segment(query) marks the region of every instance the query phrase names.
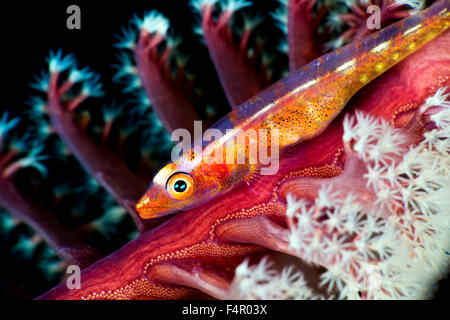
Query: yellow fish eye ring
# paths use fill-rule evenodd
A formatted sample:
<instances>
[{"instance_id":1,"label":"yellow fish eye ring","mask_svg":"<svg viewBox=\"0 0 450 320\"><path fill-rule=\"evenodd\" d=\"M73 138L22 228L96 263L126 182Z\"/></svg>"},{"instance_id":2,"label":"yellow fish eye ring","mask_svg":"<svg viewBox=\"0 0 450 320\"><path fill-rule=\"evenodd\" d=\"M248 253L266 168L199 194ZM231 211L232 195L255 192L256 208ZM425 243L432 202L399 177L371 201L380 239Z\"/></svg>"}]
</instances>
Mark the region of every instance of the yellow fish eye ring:
<instances>
[{"instance_id":1,"label":"yellow fish eye ring","mask_svg":"<svg viewBox=\"0 0 450 320\"><path fill-rule=\"evenodd\" d=\"M195 184L193 179L191 175L186 173L180 172L172 175L167 181L166 188L171 197L177 200L184 200L188 198L193 193Z\"/></svg>"}]
</instances>

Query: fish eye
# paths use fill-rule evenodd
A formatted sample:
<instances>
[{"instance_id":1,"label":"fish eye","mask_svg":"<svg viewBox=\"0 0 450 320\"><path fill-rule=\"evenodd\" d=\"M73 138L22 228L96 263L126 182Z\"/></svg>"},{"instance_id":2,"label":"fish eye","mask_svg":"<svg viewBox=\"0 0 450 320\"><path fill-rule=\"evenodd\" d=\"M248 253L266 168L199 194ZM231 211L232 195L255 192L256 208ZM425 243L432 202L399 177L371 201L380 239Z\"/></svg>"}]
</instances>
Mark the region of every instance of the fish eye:
<instances>
[{"instance_id":1,"label":"fish eye","mask_svg":"<svg viewBox=\"0 0 450 320\"><path fill-rule=\"evenodd\" d=\"M175 192L181 193L186 191L187 187L187 184L185 180L180 180L182 179L175 181L174 187L173 187Z\"/></svg>"},{"instance_id":2,"label":"fish eye","mask_svg":"<svg viewBox=\"0 0 450 320\"><path fill-rule=\"evenodd\" d=\"M188 198L192 194L194 190L194 181L191 175L186 173L180 172L174 174L168 179L167 183L166 188L171 197L177 200L184 200Z\"/></svg>"}]
</instances>

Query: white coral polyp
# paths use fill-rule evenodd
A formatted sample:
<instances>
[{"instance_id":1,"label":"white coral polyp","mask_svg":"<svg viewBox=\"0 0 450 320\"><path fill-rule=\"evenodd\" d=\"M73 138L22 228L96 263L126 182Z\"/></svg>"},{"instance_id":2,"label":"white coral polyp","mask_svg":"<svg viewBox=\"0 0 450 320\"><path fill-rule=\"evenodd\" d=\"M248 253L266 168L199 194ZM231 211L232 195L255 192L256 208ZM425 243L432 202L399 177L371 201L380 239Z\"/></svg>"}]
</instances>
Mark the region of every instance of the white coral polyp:
<instances>
[{"instance_id":1,"label":"white coral polyp","mask_svg":"<svg viewBox=\"0 0 450 320\"><path fill-rule=\"evenodd\" d=\"M429 98L420 110L424 112L432 106L441 108L431 116L437 128L424 135L425 139L417 145L407 147L408 135L403 129L394 128L383 120L358 112L352 117L344 119L344 143L350 156L359 158L366 167L366 173L361 177L352 177L365 180L366 190L352 189L355 194L342 192L331 184L322 187L313 203L287 195L287 217L289 229L289 244L293 253L308 262L319 264L328 269L321 276L321 285L329 294L321 298L371 299L420 299L432 297L434 284L447 274L450 261L450 178L450 117L448 97L444 89L439 89L434 96ZM249 267L247 262L238 268L232 286L234 294L242 298L280 299L289 298L294 299L317 298L299 274L290 278L286 274L290 269L279 274L270 269L266 259L258 265ZM374 195L374 203L368 204L362 200L368 191ZM279 288L284 288L282 293L273 293Z\"/></svg>"},{"instance_id":2,"label":"white coral polyp","mask_svg":"<svg viewBox=\"0 0 450 320\"><path fill-rule=\"evenodd\" d=\"M271 263L267 258L263 258L259 264L250 267L246 259L242 264L238 266L235 272L235 279L232 285L230 299L259 299L264 300L315 299L317 297L307 285L303 277L299 272L295 272L293 268L289 267L285 268L279 273L274 270Z\"/></svg>"}]
</instances>

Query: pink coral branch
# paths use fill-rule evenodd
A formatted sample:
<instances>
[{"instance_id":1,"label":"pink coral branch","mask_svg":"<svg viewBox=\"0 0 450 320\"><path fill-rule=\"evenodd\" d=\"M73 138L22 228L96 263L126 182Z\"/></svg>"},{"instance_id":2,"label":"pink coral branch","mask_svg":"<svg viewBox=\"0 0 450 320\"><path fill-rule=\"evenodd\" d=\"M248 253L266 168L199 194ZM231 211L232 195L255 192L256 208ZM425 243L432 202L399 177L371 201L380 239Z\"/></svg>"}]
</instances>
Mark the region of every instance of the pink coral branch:
<instances>
[{"instance_id":1,"label":"pink coral branch","mask_svg":"<svg viewBox=\"0 0 450 320\"><path fill-rule=\"evenodd\" d=\"M74 119L73 114L62 105L58 85L58 73L51 73L48 95L49 109L49 115L54 129L92 177L110 193L119 204L127 210L134 220L141 233L155 225L154 221L148 222L140 218L135 209L135 204L146 189L147 185L145 181L129 170L125 163L104 146L95 144L77 124ZM77 108L73 100L67 103L72 109ZM83 100L81 94L79 99L75 98L77 100Z\"/></svg>"},{"instance_id":2,"label":"pink coral branch","mask_svg":"<svg viewBox=\"0 0 450 320\"><path fill-rule=\"evenodd\" d=\"M288 237L289 233L287 229L277 224L266 216L257 216L252 218L246 219L235 220L221 224L217 229L216 233L219 239L225 242L248 243L257 244L272 250L285 253L290 253Z\"/></svg>"},{"instance_id":3,"label":"pink coral branch","mask_svg":"<svg viewBox=\"0 0 450 320\"><path fill-rule=\"evenodd\" d=\"M165 128L170 132L179 128L183 128L193 132L194 120L200 120L192 100L188 96L188 92L183 91L183 87L178 84L184 80L183 68L179 70L176 79L172 79L168 62L168 58L172 49L168 48L160 55L158 52L158 45L164 38L160 33L151 34L143 28L140 32L140 38L136 49L135 54L139 75L144 88L152 104L153 109Z\"/></svg>"},{"instance_id":4,"label":"pink coral branch","mask_svg":"<svg viewBox=\"0 0 450 320\"><path fill-rule=\"evenodd\" d=\"M288 33L289 55L289 62L290 70L294 71L308 63L321 55L321 42L318 40L317 27L326 10L324 6L315 18L313 15L312 10L316 0L290 0L288 7Z\"/></svg>"},{"instance_id":5,"label":"pink coral branch","mask_svg":"<svg viewBox=\"0 0 450 320\"><path fill-rule=\"evenodd\" d=\"M209 52L230 105L234 108L238 106L262 90L266 85L267 80L265 76L255 71L254 59L257 57L249 58L247 52L247 43L250 30L244 30L240 44L236 45L233 40L233 36L230 27L228 23L233 13L225 10L215 22L212 15L213 5L207 4L202 9L202 28L205 42L208 48Z\"/></svg>"}]
</instances>

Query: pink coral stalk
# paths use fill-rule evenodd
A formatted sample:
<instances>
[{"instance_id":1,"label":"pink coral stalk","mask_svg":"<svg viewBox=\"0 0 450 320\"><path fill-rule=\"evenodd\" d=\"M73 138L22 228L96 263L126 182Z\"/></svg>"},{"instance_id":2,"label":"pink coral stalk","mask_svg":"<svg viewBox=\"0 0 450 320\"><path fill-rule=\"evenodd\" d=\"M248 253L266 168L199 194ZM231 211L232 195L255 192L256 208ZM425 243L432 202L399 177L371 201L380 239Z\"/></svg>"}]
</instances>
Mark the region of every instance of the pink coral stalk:
<instances>
[{"instance_id":1,"label":"pink coral stalk","mask_svg":"<svg viewBox=\"0 0 450 320\"><path fill-rule=\"evenodd\" d=\"M288 29L289 61L290 70L294 71L298 69L321 55L321 44L317 29L322 18L326 11L325 6L320 10L316 17L313 17L313 13L312 11L316 1L314 0L290 0L288 6Z\"/></svg>"},{"instance_id":2,"label":"pink coral stalk","mask_svg":"<svg viewBox=\"0 0 450 320\"><path fill-rule=\"evenodd\" d=\"M346 114L359 110L357 119L340 116L318 137L295 146L280 158L280 169L277 175L260 177L249 186L243 184L212 201L177 214L159 228L142 234L136 239L82 272L83 285L80 290L69 290L64 282L39 298L44 299L97 299L190 298L199 296L199 290L220 299L229 287L229 297L256 298L314 298L323 296L309 288L307 277L290 268L278 273L260 256L275 251L284 252L306 263L321 264L318 283L326 293L325 297L369 298L425 297L436 280L446 271L448 240L448 214L446 196L448 192L448 138L439 131L428 131L430 124L442 129L448 122L448 115L429 107L433 104L441 105L441 112L447 104L446 93L436 89L446 85L449 78L448 31L368 85L354 96L346 108ZM412 206L411 198L415 198L414 205L424 210L405 215ZM410 176L404 170L413 167L413 172ZM410 192L408 185L419 187ZM433 271L429 273L417 272L425 269ZM401 167L403 162L415 165ZM389 187L396 191L390 197ZM418 168L414 159L420 159ZM419 108L426 101L427 107ZM404 267L397 267L406 260Z\"/></svg>"},{"instance_id":3,"label":"pink coral stalk","mask_svg":"<svg viewBox=\"0 0 450 320\"><path fill-rule=\"evenodd\" d=\"M183 128L193 132L193 127L194 121L199 119L195 106L188 93L179 84L184 82L184 76L183 68L179 69L175 80L172 77L169 64L169 58L173 48L167 44L164 52L160 54L157 47L167 38L168 21L163 16L152 10L138 25L140 34L138 43L135 52L138 73L143 87L152 104L154 110L159 119L167 130L171 132L176 129Z\"/></svg>"},{"instance_id":4,"label":"pink coral stalk","mask_svg":"<svg viewBox=\"0 0 450 320\"><path fill-rule=\"evenodd\" d=\"M355 41L361 39L378 30L376 28L369 29L367 23L369 18L374 12L372 11L368 14L368 8L373 5L380 7L380 23L381 27L388 25L399 19L405 18L411 14L407 9L414 5L414 1L379 0L373 0L369 1L357 1L351 8L351 13L347 14L343 14L339 17L351 28L342 36L343 40L352 38Z\"/></svg>"},{"instance_id":5,"label":"pink coral stalk","mask_svg":"<svg viewBox=\"0 0 450 320\"><path fill-rule=\"evenodd\" d=\"M251 23L244 31L239 44L235 45L229 22L235 11L250 5L250 2L237 0L228 1L226 5L223 6L221 14L216 21L213 16L213 12L216 1L206 1L192 1L193 5L201 14L201 27L204 39L217 72L222 86L230 104L233 108L238 106L259 92L265 87L267 79L265 75L256 72L255 67L255 61L256 57L249 58L247 44L249 34L253 27Z\"/></svg>"}]
</instances>

